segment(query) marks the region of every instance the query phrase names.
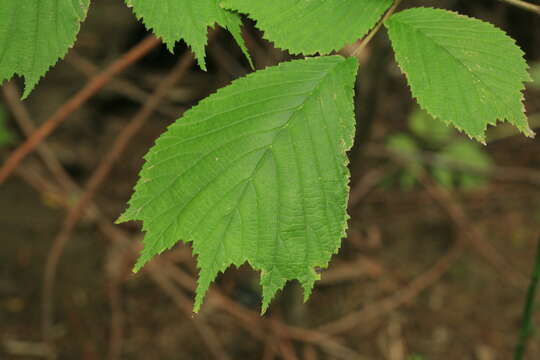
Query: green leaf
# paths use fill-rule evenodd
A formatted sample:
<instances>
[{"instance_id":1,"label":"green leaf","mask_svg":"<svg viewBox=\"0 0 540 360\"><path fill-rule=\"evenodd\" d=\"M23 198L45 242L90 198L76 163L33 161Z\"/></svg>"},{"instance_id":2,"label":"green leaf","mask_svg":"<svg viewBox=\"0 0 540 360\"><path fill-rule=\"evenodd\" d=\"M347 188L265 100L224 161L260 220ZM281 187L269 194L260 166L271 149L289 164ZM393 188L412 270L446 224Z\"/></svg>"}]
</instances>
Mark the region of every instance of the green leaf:
<instances>
[{"instance_id":1,"label":"green leaf","mask_svg":"<svg viewBox=\"0 0 540 360\"><path fill-rule=\"evenodd\" d=\"M532 80L531 86L537 89L540 89L540 63L536 63L532 66L531 71Z\"/></svg>"},{"instance_id":2,"label":"green leaf","mask_svg":"<svg viewBox=\"0 0 540 360\"><path fill-rule=\"evenodd\" d=\"M458 141L446 147L438 156L438 160L444 163L457 164L473 171L487 171L492 167L493 162L489 155L478 144L467 141ZM485 176L470 174L466 171L452 171L446 166L435 167L434 172L436 179L441 180L441 174L447 172L452 174L452 178L457 180L457 184L463 189L470 190L484 186L488 183ZM453 180L450 185L453 185Z\"/></svg>"},{"instance_id":3,"label":"green leaf","mask_svg":"<svg viewBox=\"0 0 540 360\"><path fill-rule=\"evenodd\" d=\"M442 144L451 139L454 132L454 130L439 121L435 119L422 109L416 108L409 117L409 127L414 134L423 140L431 144L438 145Z\"/></svg>"},{"instance_id":4,"label":"green leaf","mask_svg":"<svg viewBox=\"0 0 540 360\"><path fill-rule=\"evenodd\" d=\"M161 38L172 53L176 41L184 40L194 53L201 68L206 70L205 57L205 49L207 41L208 28L217 24L227 29L233 36L246 56L250 59L241 36L241 20L239 16L220 7L217 0L126 0L126 4L131 7L138 18L143 20L144 25Z\"/></svg>"},{"instance_id":5,"label":"green leaf","mask_svg":"<svg viewBox=\"0 0 540 360\"><path fill-rule=\"evenodd\" d=\"M244 13L257 22L257 26L265 32L265 38L275 43L279 47L296 54L313 54L317 53L326 54L341 49L344 45L352 43L365 35L375 25L392 3L392 0L276 0L272 1L252 0L225 0L221 2L224 7Z\"/></svg>"},{"instance_id":6,"label":"green leaf","mask_svg":"<svg viewBox=\"0 0 540 360\"><path fill-rule=\"evenodd\" d=\"M418 176L422 170L422 166L419 162L418 159L421 155L420 149L418 145L412 137L403 133L399 133L391 136L387 139L386 144L387 149L393 152L395 155L400 157L405 166L404 171L398 174L400 186L405 190L411 190L417 182Z\"/></svg>"},{"instance_id":7,"label":"green leaf","mask_svg":"<svg viewBox=\"0 0 540 360\"><path fill-rule=\"evenodd\" d=\"M142 220L145 233L144 249L135 267L135 272L154 256L173 246L180 240L192 242L200 270L195 306L197 312L210 283L232 264L238 266L247 262L255 269L260 270L263 290L263 313L276 292L289 280L297 279L304 286L306 300L318 276L314 267L326 267L332 254L336 252L345 233L347 216L348 176L346 151L352 146L354 132L353 89L357 67L357 60L331 56L292 61L254 73L238 80L204 100L169 127L145 157L146 161L128 208L118 221Z\"/></svg>"},{"instance_id":8,"label":"green leaf","mask_svg":"<svg viewBox=\"0 0 540 360\"><path fill-rule=\"evenodd\" d=\"M528 136L534 135L527 122L522 105L524 82L530 80L522 52L512 39L501 30L488 23L444 10L429 8L413 8L393 15L386 23L398 63L406 75L414 96L422 107L435 117L452 124L472 137L484 142L487 125L495 125L498 120L507 121L515 126Z\"/></svg>"},{"instance_id":9,"label":"green leaf","mask_svg":"<svg viewBox=\"0 0 540 360\"><path fill-rule=\"evenodd\" d=\"M0 11L0 83L16 75L23 76L25 80L25 89L22 98L26 98L41 78L59 59L63 57L74 43L80 27L80 23L85 19L89 4L89 0L1 0Z\"/></svg>"}]
</instances>

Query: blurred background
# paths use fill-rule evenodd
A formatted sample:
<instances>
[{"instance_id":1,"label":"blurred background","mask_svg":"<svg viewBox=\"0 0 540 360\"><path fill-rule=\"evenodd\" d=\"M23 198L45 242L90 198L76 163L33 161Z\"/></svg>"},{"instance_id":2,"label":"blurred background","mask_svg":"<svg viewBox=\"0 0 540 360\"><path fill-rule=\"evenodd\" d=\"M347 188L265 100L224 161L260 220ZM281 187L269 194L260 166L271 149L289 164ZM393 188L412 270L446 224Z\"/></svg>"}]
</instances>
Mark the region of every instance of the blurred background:
<instances>
[{"instance_id":1,"label":"blurred background","mask_svg":"<svg viewBox=\"0 0 540 360\"><path fill-rule=\"evenodd\" d=\"M16 80L4 85L0 102L0 158L4 160L21 142L87 84L120 59L128 59L129 65L120 75L105 79L105 86L77 109L18 168L0 191L0 359L286 359L383 359L391 360L472 359L483 360L510 359L519 333L520 319L540 231L540 140L526 138L505 124L489 130L487 147L469 140L465 136L432 119L418 109L395 62L384 30L380 32L362 54L357 87L358 136L350 155L352 172L349 233L305 305L297 283L289 283L274 301L268 313L261 318L258 274L247 267L231 268L217 279L199 315L191 312L197 270L189 246L178 245L135 275L130 272L142 239L139 223L112 225L126 205L147 150L171 122L204 97L252 70L227 32L212 29L208 49L208 73L197 68L184 44L178 44L173 55L152 40L121 0L94 0L77 42L66 58L50 71L25 102L18 101L23 82ZM496 0L410 1L401 7L418 5L444 7L494 23L509 33L523 49L537 81L527 85L525 102L532 129L540 127L540 17ZM243 32L257 70L293 58L262 39L262 35L247 18ZM533 333L526 359L540 359L540 337ZM136 55L128 55L145 41L152 46Z\"/></svg>"}]
</instances>

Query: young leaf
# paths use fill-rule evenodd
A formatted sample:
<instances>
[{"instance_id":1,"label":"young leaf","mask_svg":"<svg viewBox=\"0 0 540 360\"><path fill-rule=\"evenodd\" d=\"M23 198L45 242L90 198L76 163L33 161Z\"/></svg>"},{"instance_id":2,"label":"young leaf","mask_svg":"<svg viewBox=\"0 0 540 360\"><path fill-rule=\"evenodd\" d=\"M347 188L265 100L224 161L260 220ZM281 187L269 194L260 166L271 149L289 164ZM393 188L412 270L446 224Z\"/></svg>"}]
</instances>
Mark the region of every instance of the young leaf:
<instances>
[{"instance_id":1,"label":"young leaf","mask_svg":"<svg viewBox=\"0 0 540 360\"><path fill-rule=\"evenodd\" d=\"M0 11L0 84L15 75L23 76L25 80L25 87L23 98L27 97L43 75L63 56L74 43L80 27L80 23L85 19L90 0L62 0L50 1L28 0L1 0Z\"/></svg>"},{"instance_id":2,"label":"young leaf","mask_svg":"<svg viewBox=\"0 0 540 360\"><path fill-rule=\"evenodd\" d=\"M208 27L217 24L225 28L232 34L244 53L249 58L241 33L241 20L238 15L221 8L218 4L218 0L126 0L126 4L131 7L138 18L142 18L144 23L148 29L152 29L157 36L161 38L168 48L172 52L176 42L183 39L191 48L194 53L201 68L206 70L205 57L205 49L207 42Z\"/></svg>"},{"instance_id":3,"label":"young leaf","mask_svg":"<svg viewBox=\"0 0 540 360\"><path fill-rule=\"evenodd\" d=\"M317 53L326 54L339 49L364 36L375 25L392 3L392 0L298 0L294 1L286 0L265 1L257 0L223 0L222 5L227 8L248 14L249 17L257 21L257 26L265 32L265 37L281 48L286 49L295 54L313 54Z\"/></svg>"},{"instance_id":4,"label":"young leaf","mask_svg":"<svg viewBox=\"0 0 540 360\"><path fill-rule=\"evenodd\" d=\"M528 136L534 135L527 122L522 102L523 96L524 82L530 80L523 54L514 41L501 30L488 23L444 10L429 8L413 8L393 15L386 23L398 63L406 75L413 94L421 106L433 116L452 124L472 137L484 142L487 125L495 125L497 120L510 122Z\"/></svg>"},{"instance_id":5,"label":"young leaf","mask_svg":"<svg viewBox=\"0 0 540 360\"><path fill-rule=\"evenodd\" d=\"M348 194L348 176L346 151L352 146L354 130L353 89L357 67L357 60L331 56L292 61L254 73L238 80L204 100L169 127L145 157L146 161L128 208L118 221L142 220L145 233L144 249L135 267L137 271L154 256L171 247L179 241L192 242L200 270L195 306L197 312L210 284L219 272L223 272L232 264L239 266L247 261L253 268L260 270L263 290L263 313L276 292L289 280L297 279L304 286L306 300L318 276L314 267L326 267L332 254L338 250L346 225L346 206Z\"/></svg>"},{"instance_id":6,"label":"young leaf","mask_svg":"<svg viewBox=\"0 0 540 360\"><path fill-rule=\"evenodd\" d=\"M439 145L443 144L452 138L455 130L435 119L422 109L416 108L409 116L408 123L409 121L409 127L413 134L420 138L425 142L432 145Z\"/></svg>"}]
</instances>

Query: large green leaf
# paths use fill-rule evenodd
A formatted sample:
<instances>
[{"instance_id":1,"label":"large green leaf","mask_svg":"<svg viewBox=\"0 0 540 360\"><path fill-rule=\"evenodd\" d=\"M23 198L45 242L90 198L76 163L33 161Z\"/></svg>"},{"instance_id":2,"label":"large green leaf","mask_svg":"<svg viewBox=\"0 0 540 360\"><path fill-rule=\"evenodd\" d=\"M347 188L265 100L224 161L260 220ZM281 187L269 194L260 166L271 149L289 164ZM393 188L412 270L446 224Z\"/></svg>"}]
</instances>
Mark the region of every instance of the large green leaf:
<instances>
[{"instance_id":1,"label":"large green leaf","mask_svg":"<svg viewBox=\"0 0 540 360\"><path fill-rule=\"evenodd\" d=\"M238 15L221 8L218 4L218 0L126 0L126 4L131 7L138 18L142 18L145 25L164 41L171 53L176 42L183 39L192 49L201 68L206 69L205 60L205 49L207 42L208 27L217 24L229 30L247 56L247 52L241 34L241 21Z\"/></svg>"},{"instance_id":2,"label":"large green leaf","mask_svg":"<svg viewBox=\"0 0 540 360\"><path fill-rule=\"evenodd\" d=\"M252 267L261 271L264 312L275 293L289 280L297 279L303 285L307 299L316 278L315 266L326 267L332 254L338 250L346 225L346 206L348 194L348 176L346 151L352 146L354 132L353 93L357 61L333 56L299 60L262 70L234 82L203 101L168 128L145 157L146 161L128 208L118 221L143 220L145 246L134 270L139 269L155 255L171 247L179 241L192 242L200 270L195 307L197 311L210 284L219 272L223 272L232 264L239 266L247 261Z\"/></svg>"},{"instance_id":3,"label":"large green leaf","mask_svg":"<svg viewBox=\"0 0 540 360\"><path fill-rule=\"evenodd\" d=\"M257 26L265 32L265 37L281 48L286 49L294 53L313 54L318 53L325 54L351 43L362 37L375 25L392 3L392 0L276 0L272 1L254 0L223 0L222 3L224 7L248 14L249 17L257 21Z\"/></svg>"},{"instance_id":4,"label":"large green leaf","mask_svg":"<svg viewBox=\"0 0 540 360\"><path fill-rule=\"evenodd\" d=\"M16 75L25 77L25 89L23 97L27 97L43 75L63 56L74 43L80 27L80 22L85 19L90 0L0 0L0 83Z\"/></svg>"},{"instance_id":5,"label":"large green leaf","mask_svg":"<svg viewBox=\"0 0 540 360\"><path fill-rule=\"evenodd\" d=\"M406 75L413 94L421 106L433 116L452 124L469 135L483 142L487 125L495 125L498 120L509 122L531 137L533 133L529 128L522 103L524 82L530 80L523 54L515 42L501 30L488 23L444 10L429 8L413 8L393 15L386 23L398 63Z\"/></svg>"}]
</instances>

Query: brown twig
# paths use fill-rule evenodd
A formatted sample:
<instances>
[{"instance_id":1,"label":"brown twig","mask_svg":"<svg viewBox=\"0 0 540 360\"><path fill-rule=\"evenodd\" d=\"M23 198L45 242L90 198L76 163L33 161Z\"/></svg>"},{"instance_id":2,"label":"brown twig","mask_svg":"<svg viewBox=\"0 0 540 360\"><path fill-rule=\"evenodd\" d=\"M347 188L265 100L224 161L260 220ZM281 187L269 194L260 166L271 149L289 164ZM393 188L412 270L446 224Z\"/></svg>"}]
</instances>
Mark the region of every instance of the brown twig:
<instances>
[{"instance_id":1,"label":"brown twig","mask_svg":"<svg viewBox=\"0 0 540 360\"><path fill-rule=\"evenodd\" d=\"M358 56L371 40L378 32L386 20L393 14L403 0L394 0L394 3L376 25L361 42L357 48L352 52L351 56Z\"/></svg>"},{"instance_id":2,"label":"brown twig","mask_svg":"<svg viewBox=\"0 0 540 360\"><path fill-rule=\"evenodd\" d=\"M16 86L13 82L8 82L2 89L6 103L9 109L25 135L28 139L34 133L36 128L26 107L20 99L20 93ZM45 142L36 147L36 151L52 174L54 175L59 184L68 192L72 192L74 188L74 184L60 162Z\"/></svg>"},{"instance_id":3,"label":"brown twig","mask_svg":"<svg viewBox=\"0 0 540 360\"><path fill-rule=\"evenodd\" d=\"M192 317L192 305L190 301L178 291L167 277L164 278L162 269L157 266L149 266L147 269L152 280L185 312L187 316L195 322L194 326L200 331L202 337L213 353L215 358L226 360L226 355L222 356L223 350L213 334L213 331L205 325L196 324L197 320ZM113 278L110 283L109 294L111 302L111 329L110 338L109 359L116 359L120 358L122 345L123 329L123 315L120 308L119 278L112 273ZM103 216L100 210L96 209L96 215L95 220L101 232L116 246L120 247L134 255L138 252L131 244L128 237L120 228L113 225L107 220ZM28 184L40 192L48 193L55 190L55 186L37 174L31 172L24 167L16 169L17 174L21 176ZM59 203L69 210L73 205L66 198L66 194L57 194ZM47 346L47 357L51 358L55 358L55 354L49 343Z\"/></svg>"},{"instance_id":4,"label":"brown twig","mask_svg":"<svg viewBox=\"0 0 540 360\"><path fill-rule=\"evenodd\" d=\"M76 94L39 127L29 138L12 153L0 169L0 184L6 181L9 176L22 160L31 152L67 118L71 114L81 106L117 74L125 69L146 54L161 42L153 36L149 36L142 41L102 72L87 83L85 87Z\"/></svg>"},{"instance_id":5,"label":"brown twig","mask_svg":"<svg viewBox=\"0 0 540 360\"><path fill-rule=\"evenodd\" d=\"M538 5L532 4L528 2L521 0L498 0L504 2L505 2L509 4L520 8L534 13L538 15L540 15L540 6Z\"/></svg>"},{"instance_id":6,"label":"brown twig","mask_svg":"<svg viewBox=\"0 0 540 360\"><path fill-rule=\"evenodd\" d=\"M244 308L214 288L209 290L208 301L214 302L217 306L239 320L241 325L256 338L260 340L267 341L268 335L263 331L272 327L279 330L274 333L282 337L286 337L317 346L329 354L336 358L343 359L358 359L359 354L338 342L329 335L316 331L287 325L274 319L272 324L269 324L267 320L261 317L256 313L250 310ZM196 287L196 280L179 268L166 263L164 260L159 260L161 270L166 272L181 286L190 291L194 291ZM274 342L273 347L277 346Z\"/></svg>"},{"instance_id":7,"label":"brown twig","mask_svg":"<svg viewBox=\"0 0 540 360\"><path fill-rule=\"evenodd\" d=\"M51 328L52 324L54 280L58 263L65 247L71 236L72 231L90 203L93 196L108 174L116 161L121 155L132 138L141 128L148 118L158 106L161 100L180 78L182 78L193 62L193 56L190 52L182 58L171 72L164 80L149 100L118 136L112 148L94 172L88 181L84 191L75 206L70 209L65 219L61 230L55 239L48 255L44 274L43 297L43 304L42 333L45 339Z\"/></svg>"},{"instance_id":8,"label":"brown twig","mask_svg":"<svg viewBox=\"0 0 540 360\"><path fill-rule=\"evenodd\" d=\"M195 327L205 342L207 344L215 359L228 360L229 358L219 342L217 337L213 330L200 318L192 318L192 303L176 288L172 282L161 270L161 269L154 264L151 263L146 266L150 271L148 271L149 276L158 284L167 295L171 297L178 306L192 321Z\"/></svg>"},{"instance_id":9,"label":"brown twig","mask_svg":"<svg viewBox=\"0 0 540 360\"><path fill-rule=\"evenodd\" d=\"M451 219L463 233L467 240L478 254L487 260L498 272L502 276L509 280L511 284L517 287L522 287L527 286L527 278L516 270L489 242L485 241L479 230L470 222L463 209L448 192L440 187L434 185L426 171L421 167L415 167L416 174L418 179L425 187L431 197L436 200L447 213ZM401 166L405 167L409 166L411 157L407 154L407 160L398 154L380 146L374 146L370 148L370 155L392 159ZM412 157L413 161L424 158Z\"/></svg>"},{"instance_id":10,"label":"brown twig","mask_svg":"<svg viewBox=\"0 0 540 360\"><path fill-rule=\"evenodd\" d=\"M121 78L114 78L105 86L108 88L124 96L129 99L143 104L147 101L151 94L128 81ZM89 78L95 77L100 71L99 67L95 65L87 59L81 56L74 51L71 51L65 60L68 63L81 72ZM166 104L162 104L156 111L168 117L177 117L182 111L182 109Z\"/></svg>"},{"instance_id":11,"label":"brown twig","mask_svg":"<svg viewBox=\"0 0 540 360\"><path fill-rule=\"evenodd\" d=\"M375 302L366 306L360 311L350 313L339 319L326 324L318 328L319 331L328 334L338 334L352 329L362 322L373 320L386 314L412 301L421 292L439 280L443 274L447 272L450 267L461 254L464 247L461 235L451 249L428 270L413 280L403 289L384 299Z\"/></svg>"}]
</instances>

